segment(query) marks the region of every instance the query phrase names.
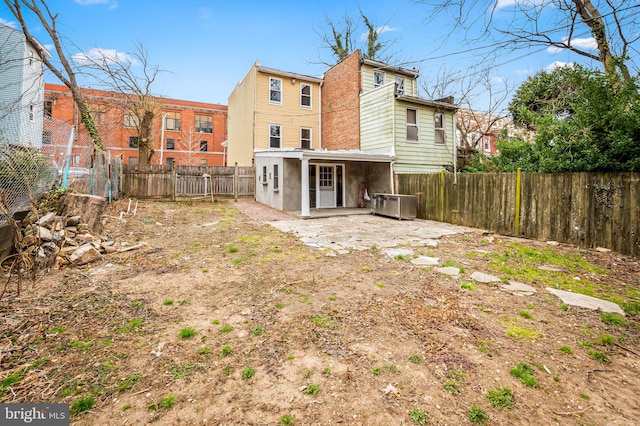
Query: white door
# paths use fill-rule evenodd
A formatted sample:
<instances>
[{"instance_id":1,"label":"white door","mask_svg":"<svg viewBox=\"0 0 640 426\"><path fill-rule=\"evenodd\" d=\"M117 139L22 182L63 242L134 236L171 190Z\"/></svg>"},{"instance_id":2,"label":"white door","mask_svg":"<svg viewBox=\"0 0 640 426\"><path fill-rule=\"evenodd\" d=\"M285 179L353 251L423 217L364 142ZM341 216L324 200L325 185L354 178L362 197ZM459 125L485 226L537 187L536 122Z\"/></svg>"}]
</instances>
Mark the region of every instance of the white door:
<instances>
[{"instance_id":1,"label":"white door","mask_svg":"<svg viewBox=\"0 0 640 426\"><path fill-rule=\"evenodd\" d=\"M335 166L329 165L318 165L317 184L318 189L317 194L317 208L336 208L336 193L335 170Z\"/></svg>"}]
</instances>

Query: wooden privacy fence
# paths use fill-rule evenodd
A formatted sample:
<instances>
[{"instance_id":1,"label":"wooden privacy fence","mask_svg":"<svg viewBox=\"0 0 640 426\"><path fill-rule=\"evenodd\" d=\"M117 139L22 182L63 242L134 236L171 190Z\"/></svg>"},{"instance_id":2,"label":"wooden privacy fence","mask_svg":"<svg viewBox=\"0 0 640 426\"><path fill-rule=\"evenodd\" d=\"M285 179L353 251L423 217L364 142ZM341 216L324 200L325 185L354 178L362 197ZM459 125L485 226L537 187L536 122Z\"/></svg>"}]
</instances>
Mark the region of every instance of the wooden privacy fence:
<instances>
[{"instance_id":1,"label":"wooden privacy fence","mask_svg":"<svg viewBox=\"0 0 640 426\"><path fill-rule=\"evenodd\" d=\"M211 196L230 197L246 197L254 195L255 187L255 172L253 167L205 167L162 165L123 165L122 169L121 190L127 196L137 198L191 198Z\"/></svg>"},{"instance_id":2,"label":"wooden privacy fence","mask_svg":"<svg viewBox=\"0 0 640 426\"><path fill-rule=\"evenodd\" d=\"M640 256L640 173L535 173L461 174L442 173L433 174L416 174L396 175L397 190L399 194L418 195L417 217L483 229L502 234L542 240L553 240L588 247L606 247L621 253L636 256Z\"/></svg>"}]
</instances>

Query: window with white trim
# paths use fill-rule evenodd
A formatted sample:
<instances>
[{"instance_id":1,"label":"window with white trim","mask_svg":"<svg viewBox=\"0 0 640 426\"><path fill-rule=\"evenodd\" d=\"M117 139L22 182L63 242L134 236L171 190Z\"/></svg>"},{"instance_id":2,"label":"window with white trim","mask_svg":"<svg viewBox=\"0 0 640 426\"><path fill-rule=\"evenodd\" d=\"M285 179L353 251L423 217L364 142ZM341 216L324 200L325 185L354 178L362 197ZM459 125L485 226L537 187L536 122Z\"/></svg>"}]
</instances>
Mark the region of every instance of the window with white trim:
<instances>
[{"instance_id":1,"label":"window with white trim","mask_svg":"<svg viewBox=\"0 0 640 426\"><path fill-rule=\"evenodd\" d=\"M272 148L281 148L281 138L282 140L281 133L281 125L274 124L270 124L269 127L269 147Z\"/></svg>"},{"instance_id":2,"label":"window with white trim","mask_svg":"<svg viewBox=\"0 0 640 426\"><path fill-rule=\"evenodd\" d=\"M311 109L312 107L311 101L312 89L311 85L303 83L301 83L300 88L301 93L300 96L301 108L307 109Z\"/></svg>"},{"instance_id":3,"label":"window with white trim","mask_svg":"<svg viewBox=\"0 0 640 426\"><path fill-rule=\"evenodd\" d=\"M436 112L434 115L435 139L435 144L445 144L445 119L443 114Z\"/></svg>"},{"instance_id":4,"label":"window with white trim","mask_svg":"<svg viewBox=\"0 0 640 426\"><path fill-rule=\"evenodd\" d=\"M405 94L405 78L403 77L397 76L396 75L395 80L397 86L396 95L400 96Z\"/></svg>"},{"instance_id":5,"label":"window with white trim","mask_svg":"<svg viewBox=\"0 0 640 426\"><path fill-rule=\"evenodd\" d=\"M407 138L407 141L418 142L418 111L415 109L407 108L406 113Z\"/></svg>"},{"instance_id":6,"label":"window with white trim","mask_svg":"<svg viewBox=\"0 0 640 426\"><path fill-rule=\"evenodd\" d=\"M267 184L267 166L263 166L262 171L261 180L262 184Z\"/></svg>"},{"instance_id":7,"label":"window with white trim","mask_svg":"<svg viewBox=\"0 0 640 426\"><path fill-rule=\"evenodd\" d=\"M181 129L181 113L179 112L168 112L165 119L165 130L174 131L180 131Z\"/></svg>"},{"instance_id":8,"label":"window with white trim","mask_svg":"<svg viewBox=\"0 0 640 426\"><path fill-rule=\"evenodd\" d=\"M384 85L385 79L385 73L381 71L374 71L373 75L374 79L374 88Z\"/></svg>"},{"instance_id":9,"label":"window with white trim","mask_svg":"<svg viewBox=\"0 0 640 426\"><path fill-rule=\"evenodd\" d=\"M303 127L301 128L300 129L300 148L303 149L312 149L312 129Z\"/></svg>"},{"instance_id":10,"label":"window with white trim","mask_svg":"<svg viewBox=\"0 0 640 426\"><path fill-rule=\"evenodd\" d=\"M196 114L195 117L195 131L201 133L207 133L211 134L213 129L213 117L204 115Z\"/></svg>"},{"instance_id":11,"label":"window with white trim","mask_svg":"<svg viewBox=\"0 0 640 426\"><path fill-rule=\"evenodd\" d=\"M132 114L124 114L123 121L123 123L124 127L129 128L138 128L139 122L138 117Z\"/></svg>"},{"instance_id":12,"label":"window with white trim","mask_svg":"<svg viewBox=\"0 0 640 426\"><path fill-rule=\"evenodd\" d=\"M282 105L282 79L270 77L269 80L269 103L273 104Z\"/></svg>"},{"instance_id":13,"label":"window with white trim","mask_svg":"<svg viewBox=\"0 0 640 426\"><path fill-rule=\"evenodd\" d=\"M279 188L279 175L278 164L274 164L273 167L273 187L274 191L277 191Z\"/></svg>"}]
</instances>

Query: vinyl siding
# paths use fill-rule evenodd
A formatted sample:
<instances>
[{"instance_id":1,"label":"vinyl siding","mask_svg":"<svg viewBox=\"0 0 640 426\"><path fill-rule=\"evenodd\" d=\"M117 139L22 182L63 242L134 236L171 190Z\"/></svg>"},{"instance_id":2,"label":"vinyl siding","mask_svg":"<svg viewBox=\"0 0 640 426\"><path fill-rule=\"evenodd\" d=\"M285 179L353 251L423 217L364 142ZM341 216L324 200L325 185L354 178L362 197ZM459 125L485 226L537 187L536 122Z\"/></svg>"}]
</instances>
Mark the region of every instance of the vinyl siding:
<instances>
[{"instance_id":1,"label":"vinyl siding","mask_svg":"<svg viewBox=\"0 0 640 426\"><path fill-rule=\"evenodd\" d=\"M281 148L300 148L300 127L312 128L312 149L319 149L320 125L319 117L320 105L319 84L298 79L293 83L291 78L268 73L258 72L256 82L255 148L261 150L269 149L269 124L276 124L281 125ZM269 104L269 78L278 78L282 80L282 105ZM312 94L311 109L301 107L300 96L300 83L310 84Z\"/></svg>"},{"instance_id":2,"label":"vinyl siding","mask_svg":"<svg viewBox=\"0 0 640 426\"><path fill-rule=\"evenodd\" d=\"M391 150L394 146L394 110L393 112L395 100L394 94L395 88L395 84L388 84L362 94L360 100L360 114L361 150L366 151Z\"/></svg>"},{"instance_id":3,"label":"vinyl siding","mask_svg":"<svg viewBox=\"0 0 640 426\"><path fill-rule=\"evenodd\" d=\"M256 68L253 66L243 81L238 84L230 96L228 103L228 151L227 164L232 166L237 162L239 166L252 166L254 143L254 134L253 127L255 104L255 92Z\"/></svg>"},{"instance_id":4,"label":"vinyl siding","mask_svg":"<svg viewBox=\"0 0 640 426\"><path fill-rule=\"evenodd\" d=\"M27 43L22 33L9 27L0 25L0 82L0 110L0 122L1 138L8 143L38 148L42 146L44 89L43 70L43 63L35 52ZM29 51L33 52L33 66L29 65ZM29 119L31 105L33 105L33 121Z\"/></svg>"},{"instance_id":5,"label":"vinyl siding","mask_svg":"<svg viewBox=\"0 0 640 426\"><path fill-rule=\"evenodd\" d=\"M405 78L405 95L412 96L418 96L417 85L417 80L404 75L394 73L389 70L379 70L380 71L385 73L385 84L394 83L396 76ZM379 71L377 69L367 64L363 64L361 69L362 79L362 92L365 93L374 89L374 71Z\"/></svg>"},{"instance_id":6,"label":"vinyl siding","mask_svg":"<svg viewBox=\"0 0 640 426\"><path fill-rule=\"evenodd\" d=\"M395 173L414 173L435 172L441 170L446 166L452 166L453 162L454 130L455 126L453 113L449 111L443 111L445 118L445 144L435 144L435 127L434 118L435 108L405 102L397 101L395 109L396 147L397 160L394 166ZM416 109L418 114L418 142L407 141L406 134L406 108Z\"/></svg>"}]
</instances>

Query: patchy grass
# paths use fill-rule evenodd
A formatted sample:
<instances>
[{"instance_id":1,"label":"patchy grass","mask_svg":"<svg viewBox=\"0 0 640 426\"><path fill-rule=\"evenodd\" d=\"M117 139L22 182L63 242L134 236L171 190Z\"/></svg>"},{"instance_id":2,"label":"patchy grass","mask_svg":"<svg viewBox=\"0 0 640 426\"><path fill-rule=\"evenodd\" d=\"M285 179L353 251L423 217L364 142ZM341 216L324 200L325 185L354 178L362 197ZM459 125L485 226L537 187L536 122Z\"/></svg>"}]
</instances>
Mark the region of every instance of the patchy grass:
<instances>
[{"instance_id":1,"label":"patchy grass","mask_svg":"<svg viewBox=\"0 0 640 426\"><path fill-rule=\"evenodd\" d=\"M485 396L488 401L489 401L490 405L497 408L510 409L513 407L512 394L512 390L509 388L502 388L488 391Z\"/></svg>"},{"instance_id":2,"label":"patchy grass","mask_svg":"<svg viewBox=\"0 0 640 426\"><path fill-rule=\"evenodd\" d=\"M515 368L511 369L511 375L519 379L524 384L529 387L535 388L538 387L538 382L534 375L534 371L532 367L525 363L519 363Z\"/></svg>"}]
</instances>

